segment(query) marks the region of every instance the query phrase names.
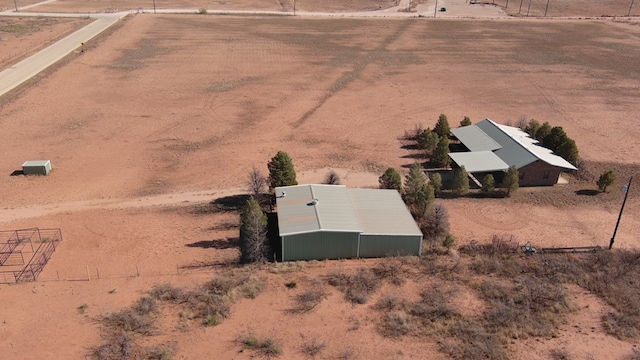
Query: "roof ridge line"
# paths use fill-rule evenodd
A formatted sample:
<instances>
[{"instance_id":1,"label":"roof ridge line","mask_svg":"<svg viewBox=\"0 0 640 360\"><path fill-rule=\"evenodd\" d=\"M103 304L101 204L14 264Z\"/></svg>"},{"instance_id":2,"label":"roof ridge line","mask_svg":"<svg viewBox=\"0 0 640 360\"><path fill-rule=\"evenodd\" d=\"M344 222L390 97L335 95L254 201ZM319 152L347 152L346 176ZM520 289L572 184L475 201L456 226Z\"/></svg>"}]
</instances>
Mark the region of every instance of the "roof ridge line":
<instances>
[{"instance_id":1,"label":"roof ridge line","mask_svg":"<svg viewBox=\"0 0 640 360\"><path fill-rule=\"evenodd\" d=\"M508 126L506 125L498 124L492 120L487 118L496 128L504 134L515 142L522 148L535 157L536 159L541 160L546 163L550 165L554 165L546 161L526 146L518 139L514 137L509 133L503 129L502 130L502 126ZM523 131L518 128L515 128L521 131ZM525 166L528 165L527 163Z\"/></svg>"},{"instance_id":2,"label":"roof ridge line","mask_svg":"<svg viewBox=\"0 0 640 360\"><path fill-rule=\"evenodd\" d=\"M322 230L323 228L320 220L320 216L318 212L317 205L318 200L314 205L311 205L314 207L314 211L316 216L316 219L318 224L319 230ZM313 185L310 184L309 187L311 195L311 201L317 200L315 197L313 190Z\"/></svg>"}]
</instances>

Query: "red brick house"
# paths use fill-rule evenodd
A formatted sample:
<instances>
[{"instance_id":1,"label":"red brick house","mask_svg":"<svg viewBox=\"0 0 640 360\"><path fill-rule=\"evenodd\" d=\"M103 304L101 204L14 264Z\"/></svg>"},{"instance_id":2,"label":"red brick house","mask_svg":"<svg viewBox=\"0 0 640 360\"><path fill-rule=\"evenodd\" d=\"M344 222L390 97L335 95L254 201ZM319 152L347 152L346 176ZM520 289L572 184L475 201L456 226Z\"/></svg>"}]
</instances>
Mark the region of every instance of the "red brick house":
<instances>
[{"instance_id":1,"label":"red brick house","mask_svg":"<svg viewBox=\"0 0 640 360\"><path fill-rule=\"evenodd\" d=\"M457 166L464 166L467 171L480 180L486 173L505 172L512 164L518 168L520 177L520 186L536 186L553 185L557 183L562 172L576 170L577 168L541 144L519 128L498 124L488 118L474 125L452 129L452 134L470 151L462 152L453 152L448 155Z\"/></svg>"}]
</instances>

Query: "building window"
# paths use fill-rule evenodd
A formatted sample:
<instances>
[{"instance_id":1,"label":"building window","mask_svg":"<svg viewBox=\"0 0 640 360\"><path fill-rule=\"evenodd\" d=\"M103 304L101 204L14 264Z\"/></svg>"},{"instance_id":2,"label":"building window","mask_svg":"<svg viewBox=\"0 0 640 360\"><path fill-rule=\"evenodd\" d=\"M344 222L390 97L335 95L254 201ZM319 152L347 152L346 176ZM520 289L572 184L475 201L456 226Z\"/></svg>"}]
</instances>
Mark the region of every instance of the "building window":
<instances>
[{"instance_id":1,"label":"building window","mask_svg":"<svg viewBox=\"0 0 640 360\"><path fill-rule=\"evenodd\" d=\"M550 175L550 171L546 170L548 171L544 171L543 175L543 179L549 179Z\"/></svg>"}]
</instances>

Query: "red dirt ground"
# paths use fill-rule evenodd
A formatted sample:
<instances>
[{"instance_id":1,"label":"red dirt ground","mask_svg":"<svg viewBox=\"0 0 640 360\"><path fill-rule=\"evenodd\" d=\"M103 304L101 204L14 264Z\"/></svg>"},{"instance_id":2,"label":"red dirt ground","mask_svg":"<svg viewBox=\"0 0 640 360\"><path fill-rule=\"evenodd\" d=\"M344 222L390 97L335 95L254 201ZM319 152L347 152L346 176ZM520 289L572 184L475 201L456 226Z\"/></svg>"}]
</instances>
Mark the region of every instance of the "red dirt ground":
<instances>
[{"instance_id":1,"label":"red dirt ground","mask_svg":"<svg viewBox=\"0 0 640 360\"><path fill-rule=\"evenodd\" d=\"M629 21L403 20L340 20L143 15L127 19L122 26L0 107L0 153L0 223L3 228L60 227L65 238L37 283L0 286L0 353L20 359L78 359L101 341L97 317L124 308L158 283L197 284L211 277L211 272L180 272L176 267L199 261L230 261L237 251L224 245L237 234L235 213L203 212L201 203L240 192L253 163L266 172L266 161L281 149L293 157L301 182L320 182L330 168L336 168L349 186L376 186L377 177L388 165L400 168L411 163L397 138L419 123L432 127L440 113L446 113L454 126L465 114L477 122L486 116L503 123L524 116L562 126L577 143L584 160L635 164L640 130L634 126L640 88L638 23ZM436 344L409 338L399 341L386 340L373 331L374 320L366 307L352 308L334 291L315 313L292 319L281 314L291 301L283 285L289 278L265 273L270 285L256 300L244 300L233 307L231 318L215 328L199 328L185 334L166 329L165 338L179 343L178 359L250 358L232 341L245 330L280 338L287 358L300 358L301 336L317 336L329 344L328 358L335 358L350 344L358 358L414 358L436 353ZM514 234L520 242L532 241L535 246L607 244L622 198L573 206L557 206L527 201L527 193L546 190L522 189L514 199L467 199L445 200L451 216L452 230L459 244L488 240L492 234ZM617 341L601 332L595 322L605 305L575 289L578 303L586 304L552 342L529 340L513 344L513 352L544 358L550 349L565 346L578 356L621 358L631 352L631 343ZM640 245L633 230L640 227L638 196L631 196L618 236L618 246L632 248ZM27 159L51 159L55 170L47 177L8 176ZM332 267L366 265L366 260L322 263L295 276L315 276ZM87 316L78 315L77 306L88 304ZM595 336L575 330L596 326ZM347 331L357 319L360 326L358 331ZM268 306L257 314L254 310L257 304ZM410 282L408 293L420 286ZM93 279L87 282L87 266Z\"/></svg>"}]
</instances>

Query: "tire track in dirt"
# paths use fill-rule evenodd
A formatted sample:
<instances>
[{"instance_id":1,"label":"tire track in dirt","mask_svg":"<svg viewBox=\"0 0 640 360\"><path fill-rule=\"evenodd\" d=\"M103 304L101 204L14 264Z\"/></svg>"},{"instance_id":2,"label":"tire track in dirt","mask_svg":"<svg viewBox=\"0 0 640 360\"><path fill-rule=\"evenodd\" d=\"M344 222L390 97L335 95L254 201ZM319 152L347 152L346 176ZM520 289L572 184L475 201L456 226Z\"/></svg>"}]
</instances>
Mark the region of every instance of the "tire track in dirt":
<instances>
[{"instance_id":1,"label":"tire track in dirt","mask_svg":"<svg viewBox=\"0 0 640 360\"><path fill-rule=\"evenodd\" d=\"M490 217L484 214L480 207L474 206L464 206L463 212L467 220L479 225L483 226L492 230L504 232L518 230L528 226L529 220L528 216L522 212L522 205L511 206L508 216L502 218L497 220L493 217Z\"/></svg>"},{"instance_id":2,"label":"tire track in dirt","mask_svg":"<svg viewBox=\"0 0 640 360\"><path fill-rule=\"evenodd\" d=\"M331 98L346 87L350 83L354 80L359 78L364 69L372 62L379 58L381 52L385 51L388 46L399 38L414 23L406 20L396 31L383 40L377 48L371 51L357 62L355 64L352 70L347 72L337 79L327 93L310 109L304 113L298 121L294 124L294 128L298 128L302 125L319 109Z\"/></svg>"}]
</instances>

